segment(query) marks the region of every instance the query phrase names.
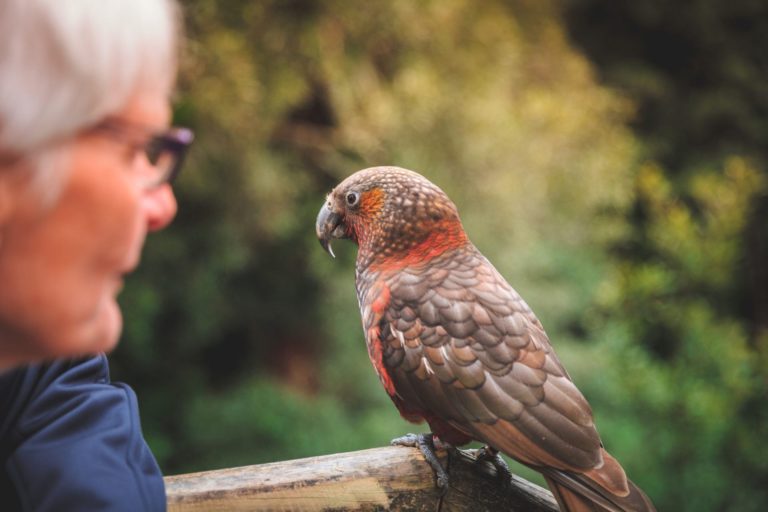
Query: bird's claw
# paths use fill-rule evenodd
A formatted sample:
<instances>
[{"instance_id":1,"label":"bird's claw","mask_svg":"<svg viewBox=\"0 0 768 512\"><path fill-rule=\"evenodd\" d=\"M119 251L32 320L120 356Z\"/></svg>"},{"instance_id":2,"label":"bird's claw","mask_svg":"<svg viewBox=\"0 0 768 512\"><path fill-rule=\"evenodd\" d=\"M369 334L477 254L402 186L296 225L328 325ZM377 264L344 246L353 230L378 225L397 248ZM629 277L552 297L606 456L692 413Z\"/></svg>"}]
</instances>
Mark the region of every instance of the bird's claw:
<instances>
[{"instance_id":1,"label":"bird's claw","mask_svg":"<svg viewBox=\"0 0 768 512\"><path fill-rule=\"evenodd\" d=\"M497 478L507 485L511 485L512 474L507 464L496 449L489 446L485 446L477 450L477 462L489 461L493 465L497 473Z\"/></svg>"},{"instance_id":2,"label":"bird's claw","mask_svg":"<svg viewBox=\"0 0 768 512\"><path fill-rule=\"evenodd\" d=\"M426 461L431 467L435 473L436 485L441 496L445 495L449 486L449 476L436 454L435 439L431 433L425 434L414 434L410 433L403 436L391 440L390 445L415 447L419 449ZM446 449L451 446L442 443Z\"/></svg>"}]
</instances>

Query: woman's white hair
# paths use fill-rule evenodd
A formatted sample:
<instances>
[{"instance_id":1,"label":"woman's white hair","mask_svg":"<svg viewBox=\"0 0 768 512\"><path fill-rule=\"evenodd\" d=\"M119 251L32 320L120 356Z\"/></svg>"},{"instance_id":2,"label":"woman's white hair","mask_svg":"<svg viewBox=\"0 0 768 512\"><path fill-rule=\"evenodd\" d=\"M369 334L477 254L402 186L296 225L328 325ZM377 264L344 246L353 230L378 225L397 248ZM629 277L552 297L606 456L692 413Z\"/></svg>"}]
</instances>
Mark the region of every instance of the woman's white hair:
<instances>
[{"instance_id":1,"label":"woman's white hair","mask_svg":"<svg viewBox=\"0 0 768 512\"><path fill-rule=\"evenodd\" d=\"M35 178L49 182L51 149L88 127L123 109L135 94L156 91L170 95L176 73L179 36L179 15L175 0L1 0L0 5L0 152L28 160L41 176Z\"/></svg>"}]
</instances>

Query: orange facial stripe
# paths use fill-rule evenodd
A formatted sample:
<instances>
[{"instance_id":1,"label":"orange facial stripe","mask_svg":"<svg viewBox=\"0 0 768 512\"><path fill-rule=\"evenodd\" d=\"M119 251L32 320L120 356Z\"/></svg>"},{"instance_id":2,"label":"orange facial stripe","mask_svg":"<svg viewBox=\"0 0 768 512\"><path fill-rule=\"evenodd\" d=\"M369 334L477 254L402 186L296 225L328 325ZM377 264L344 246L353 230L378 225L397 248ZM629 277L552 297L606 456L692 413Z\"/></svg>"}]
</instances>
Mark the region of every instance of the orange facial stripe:
<instances>
[{"instance_id":1,"label":"orange facial stripe","mask_svg":"<svg viewBox=\"0 0 768 512\"><path fill-rule=\"evenodd\" d=\"M384 192L379 188L374 188L363 193L360 199L360 212L367 218L372 218L381 210L384 204Z\"/></svg>"}]
</instances>

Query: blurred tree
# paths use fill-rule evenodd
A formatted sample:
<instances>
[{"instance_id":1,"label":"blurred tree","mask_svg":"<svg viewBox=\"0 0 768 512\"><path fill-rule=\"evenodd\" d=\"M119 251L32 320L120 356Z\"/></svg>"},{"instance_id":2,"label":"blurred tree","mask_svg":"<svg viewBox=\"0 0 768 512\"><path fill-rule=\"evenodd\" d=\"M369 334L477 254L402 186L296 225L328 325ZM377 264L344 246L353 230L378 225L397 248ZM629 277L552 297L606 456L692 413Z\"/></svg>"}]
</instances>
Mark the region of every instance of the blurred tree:
<instances>
[{"instance_id":1,"label":"blurred tree","mask_svg":"<svg viewBox=\"0 0 768 512\"><path fill-rule=\"evenodd\" d=\"M768 180L768 89L768 3L745 0L726 2L699 0L675 4L655 1L637 3L596 0L565 1L568 32L596 64L602 79L634 99L638 108L631 125L643 143L643 156L656 163L639 169L631 208L627 210L628 233L612 252L617 274L599 303L602 321L595 320L595 330L605 338L614 336L609 353L622 378L609 379L619 396L627 392L638 399L626 414L659 426L652 439L626 439L626 444L644 447L650 459L664 460L669 467L649 491L669 510L766 510L768 498L762 484L768 477L767 450L763 442L768 414L768 376L765 372L768 342ZM620 413L628 404L616 404L603 410ZM631 424L616 430L631 433ZM660 481L675 474L674 483Z\"/></svg>"},{"instance_id":2,"label":"blurred tree","mask_svg":"<svg viewBox=\"0 0 768 512\"><path fill-rule=\"evenodd\" d=\"M764 177L741 159L730 159L722 173L710 171L695 174L680 187L690 196L686 201L656 165L642 166L635 184L636 199L647 215L641 239L632 233L620 247L614 274L601 288L591 330L600 342L590 348L611 372L588 381L588 390L595 399L599 425L619 434L612 439L625 453L639 452L631 459L647 477L647 491L655 498L660 510L765 510L768 494L762 484L768 476L764 439L768 433L768 408L765 401L768 378L768 338L753 340L743 322L710 291L728 286L743 252L741 243L753 197L766 187ZM652 430L637 428L640 423L654 425ZM644 253L642 260L625 254Z\"/></svg>"},{"instance_id":3,"label":"blurred tree","mask_svg":"<svg viewBox=\"0 0 768 512\"><path fill-rule=\"evenodd\" d=\"M573 40L583 48L607 83L620 88L632 97L638 108L631 125L643 140L646 154L676 177L698 172L701 168L718 166L731 155L740 155L750 160L756 170L768 176L768 89L764 85L768 80L768 3L754 0L691 0L682 4L655 0L648 2L618 2L607 0L566 0L565 7L567 25ZM734 263L738 269L733 280L715 291L729 296L728 307L746 322L753 339L768 331L768 215L768 194L756 194L753 199L748 229L743 232L745 247L744 258ZM637 216L633 220L637 227L644 220Z\"/></svg>"}]
</instances>

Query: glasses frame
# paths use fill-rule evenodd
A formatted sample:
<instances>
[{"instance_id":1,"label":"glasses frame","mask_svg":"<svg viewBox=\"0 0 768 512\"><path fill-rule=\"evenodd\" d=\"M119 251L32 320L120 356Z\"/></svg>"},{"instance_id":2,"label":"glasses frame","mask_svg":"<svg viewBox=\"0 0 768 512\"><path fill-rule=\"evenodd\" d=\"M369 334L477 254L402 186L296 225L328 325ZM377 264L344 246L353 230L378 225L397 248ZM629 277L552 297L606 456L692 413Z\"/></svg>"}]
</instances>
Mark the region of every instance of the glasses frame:
<instances>
[{"instance_id":1,"label":"glasses frame","mask_svg":"<svg viewBox=\"0 0 768 512\"><path fill-rule=\"evenodd\" d=\"M152 166L156 166L159 156L168 151L173 157L175 162L160 177L144 185L148 189L156 188L166 183L172 184L177 177L180 171L187 152L194 139L194 134L192 130L184 127L171 127L163 131L153 131L144 126L116 118L108 118L92 128L90 131L108 134L120 142L132 145L133 149L141 151ZM141 144L131 144L128 133L149 135L145 142Z\"/></svg>"}]
</instances>

